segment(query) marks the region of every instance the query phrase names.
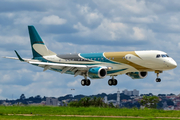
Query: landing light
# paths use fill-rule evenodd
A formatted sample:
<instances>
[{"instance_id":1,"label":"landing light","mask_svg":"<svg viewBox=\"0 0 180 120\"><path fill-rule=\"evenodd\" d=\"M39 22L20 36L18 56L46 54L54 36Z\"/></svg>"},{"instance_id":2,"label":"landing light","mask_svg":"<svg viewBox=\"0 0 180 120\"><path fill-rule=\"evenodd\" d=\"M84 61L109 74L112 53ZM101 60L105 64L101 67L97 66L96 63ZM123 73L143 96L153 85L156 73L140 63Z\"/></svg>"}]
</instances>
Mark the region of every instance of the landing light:
<instances>
[{"instance_id":1,"label":"landing light","mask_svg":"<svg viewBox=\"0 0 180 120\"><path fill-rule=\"evenodd\" d=\"M114 68L113 67L109 67L106 69L110 70Z\"/></svg>"}]
</instances>

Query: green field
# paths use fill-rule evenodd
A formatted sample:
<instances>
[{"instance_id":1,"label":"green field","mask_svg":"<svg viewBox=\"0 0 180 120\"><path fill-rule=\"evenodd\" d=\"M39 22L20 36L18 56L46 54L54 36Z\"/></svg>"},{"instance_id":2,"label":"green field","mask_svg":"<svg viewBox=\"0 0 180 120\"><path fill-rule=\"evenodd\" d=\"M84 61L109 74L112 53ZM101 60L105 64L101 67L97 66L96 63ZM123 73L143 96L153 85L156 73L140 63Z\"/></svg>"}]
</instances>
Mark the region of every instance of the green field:
<instances>
[{"instance_id":1,"label":"green field","mask_svg":"<svg viewBox=\"0 0 180 120\"><path fill-rule=\"evenodd\" d=\"M13 120L20 119L41 119L45 120L50 119L62 119L66 120L70 119L77 120L75 119L82 120L86 119L88 120L97 119L106 120L113 119L134 120L138 119L147 120L152 120L157 119L159 120L180 119L180 111L168 111L152 109L128 109L122 108L124 109L110 108L106 108L90 107L84 108L86 107L81 107L77 108L73 107L61 107L43 106L0 106L0 119L5 119L3 120L10 119L15 119Z\"/></svg>"}]
</instances>

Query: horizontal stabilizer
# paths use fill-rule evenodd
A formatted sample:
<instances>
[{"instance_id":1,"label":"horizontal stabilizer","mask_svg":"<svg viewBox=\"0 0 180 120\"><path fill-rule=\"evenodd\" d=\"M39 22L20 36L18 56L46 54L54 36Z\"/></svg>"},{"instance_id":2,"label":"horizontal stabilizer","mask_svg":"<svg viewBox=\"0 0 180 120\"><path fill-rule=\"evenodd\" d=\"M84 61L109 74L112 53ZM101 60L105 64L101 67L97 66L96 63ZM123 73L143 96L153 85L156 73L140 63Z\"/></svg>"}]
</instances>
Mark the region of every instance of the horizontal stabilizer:
<instances>
[{"instance_id":1,"label":"horizontal stabilizer","mask_svg":"<svg viewBox=\"0 0 180 120\"><path fill-rule=\"evenodd\" d=\"M33 60L31 59L21 58L21 57L15 49L15 52L17 56L18 57L2 57L5 58L17 60L19 60L23 62L28 62Z\"/></svg>"},{"instance_id":2,"label":"horizontal stabilizer","mask_svg":"<svg viewBox=\"0 0 180 120\"><path fill-rule=\"evenodd\" d=\"M15 57L2 57L5 58L10 59L19 60L19 58Z\"/></svg>"}]
</instances>

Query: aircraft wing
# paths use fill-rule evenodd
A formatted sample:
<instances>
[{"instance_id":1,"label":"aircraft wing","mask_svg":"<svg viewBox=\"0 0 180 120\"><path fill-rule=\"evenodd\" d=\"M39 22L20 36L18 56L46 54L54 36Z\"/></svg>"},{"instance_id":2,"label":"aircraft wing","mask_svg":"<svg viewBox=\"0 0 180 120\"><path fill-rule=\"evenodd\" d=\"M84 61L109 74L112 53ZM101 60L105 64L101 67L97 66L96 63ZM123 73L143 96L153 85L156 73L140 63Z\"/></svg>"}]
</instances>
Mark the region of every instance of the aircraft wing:
<instances>
[{"instance_id":1,"label":"aircraft wing","mask_svg":"<svg viewBox=\"0 0 180 120\"><path fill-rule=\"evenodd\" d=\"M28 63L35 65L39 65L37 66L42 67L45 69L42 71L45 71L49 69L61 69L61 73L64 73L68 71L74 72L74 76L76 77L78 75L82 75L82 74L87 72L90 68L94 67L98 67L97 66L93 66L89 65L90 66L86 65L82 65L66 64L53 63L43 62L39 62L29 61ZM107 69L109 68L105 66L102 68Z\"/></svg>"},{"instance_id":2,"label":"aircraft wing","mask_svg":"<svg viewBox=\"0 0 180 120\"><path fill-rule=\"evenodd\" d=\"M87 73L87 71L91 68L96 67L98 66L86 65L82 65L68 64L52 63L45 62L41 62L37 60L28 59L22 58L20 56L17 52L16 50L15 52L18 58L14 57L3 57L5 58L19 60L23 62L27 62L31 64L36 65L45 69L42 71L45 71L49 69L50 69L61 72L62 73L66 73L64 72L70 71L74 74L75 78L77 75L82 75ZM107 69L110 67L102 66L101 65L102 68Z\"/></svg>"},{"instance_id":3,"label":"aircraft wing","mask_svg":"<svg viewBox=\"0 0 180 120\"><path fill-rule=\"evenodd\" d=\"M35 64L49 66L53 66L66 67L73 67L84 68L88 68L88 66L86 65L80 65L66 64L53 63L43 62L39 62L29 61L30 64Z\"/></svg>"}]
</instances>

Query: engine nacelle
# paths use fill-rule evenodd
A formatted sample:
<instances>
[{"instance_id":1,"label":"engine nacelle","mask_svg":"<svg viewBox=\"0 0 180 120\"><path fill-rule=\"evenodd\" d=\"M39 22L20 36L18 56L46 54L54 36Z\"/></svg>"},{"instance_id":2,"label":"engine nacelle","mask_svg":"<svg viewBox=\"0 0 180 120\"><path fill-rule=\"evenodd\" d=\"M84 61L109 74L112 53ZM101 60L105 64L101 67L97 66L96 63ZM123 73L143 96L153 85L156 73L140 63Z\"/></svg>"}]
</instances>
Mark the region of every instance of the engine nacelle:
<instances>
[{"instance_id":1,"label":"engine nacelle","mask_svg":"<svg viewBox=\"0 0 180 120\"><path fill-rule=\"evenodd\" d=\"M126 73L126 75L130 76L132 79L142 79L146 77L148 73L146 72L128 72L130 73Z\"/></svg>"},{"instance_id":2,"label":"engine nacelle","mask_svg":"<svg viewBox=\"0 0 180 120\"><path fill-rule=\"evenodd\" d=\"M88 76L92 79L104 78L107 74L107 70L103 68L99 67L94 67L96 68L90 68L88 72Z\"/></svg>"}]
</instances>

